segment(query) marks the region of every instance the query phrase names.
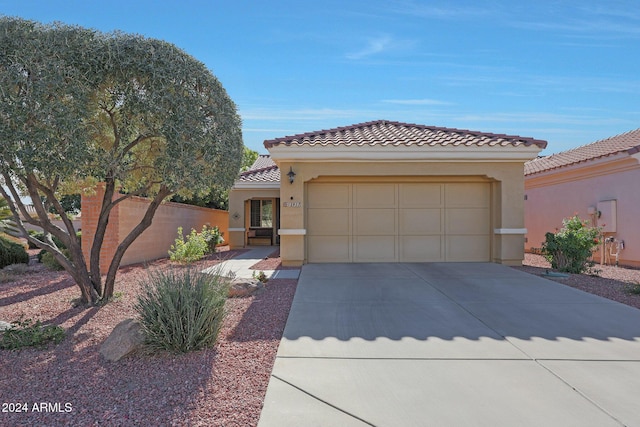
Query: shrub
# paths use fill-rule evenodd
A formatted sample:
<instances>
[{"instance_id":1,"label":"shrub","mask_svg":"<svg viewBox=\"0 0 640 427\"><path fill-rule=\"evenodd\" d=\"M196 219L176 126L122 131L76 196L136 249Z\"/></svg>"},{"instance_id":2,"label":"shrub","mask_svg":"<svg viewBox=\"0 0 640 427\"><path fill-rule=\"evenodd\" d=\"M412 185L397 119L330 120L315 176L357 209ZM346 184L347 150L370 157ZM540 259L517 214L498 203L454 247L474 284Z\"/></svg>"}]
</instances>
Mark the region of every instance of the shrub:
<instances>
[{"instance_id":1,"label":"shrub","mask_svg":"<svg viewBox=\"0 0 640 427\"><path fill-rule=\"evenodd\" d=\"M3 331L0 337L0 348L9 350L18 349L25 347L42 347L51 342L58 344L65 338L65 331L62 327L55 325L49 325L43 326L40 321L33 322L30 318L23 321L21 320L12 322L12 327Z\"/></svg>"},{"instance_id":2,"label":"shrub","mask_svg":"<svg viewBox=\"0 0 640 427\"><path fill-rule=\"evenodd\" d=\"M17 243L11 241L1 236L0 237L0 268L13 264L28 264L29 260L29 256L24 247Z\"/></svg>"},{"instance_id":3,"label":"shrub","mask_svg":"<svg viewBox=\"0 0 640 427\"><path fill-rule=\"evenodd\" d=\"M148 280L142 283L143 290L135 305L146 335L146 344L149 350L167 350L173 352L187 352L215 345L224 315L224 306L228 291L228 281L218 275L209 275L200 273L190 268L176 268L163 272L150 273Z\"/></svg>"},{"instance_id":4,"label":"shrub","mask_svg":"<svg viewBox=\"0 0 640 427\"><path fill-rule=\"evenodd\" d=\"M542 251L545 257L551 264L554 269L570 273L581 273L593 266L593 262L589 260L592 255L592 251L598 246L601 232L599 228L595 227L590 227L576 215L563 220L563 226L561 230L556 233L547 232L545 236L545 241L543 244Z\"/></svg>"},{"instance_id":5,"label":"shrub","mask_svg":"<svg viewBox=\"0 0 640 427\"><path fill-rule=\"evenodd\" d=\"M224 241L219 231L218 227L210 228L204 226L201 233L197 233L193 228L188 236L184 239L182 226L178 228L178 237L169 251L170 260L184 263L191 263L200 260L207 254L215 252L216 245Z\"/></svg>"},{"instance_id":6,"label":"shrub","mask_svg":"<svg viewBox=\"0 0 640 427\"><path fill-rule=\"evenodd\" d=\"M39 253L38 258L44 265L50 269L60 271L64 269L60 263L56 260L52 253L44 250ZM65 257L69 258L69 251L66 249L62 249L62 252Z\"/></svg>"},{"instance_id":7,"label":"shrub","mask_svg":"<svg viewBox=\"0 0 640 427\"><path fill-rule=\"evenodd\" d=\"M215 253L216 246L224 242L224 238L223 238L222 234L217 226L210 228L205 225L200 233L204 239L207 243L207 253Z\"/></svg>"}]
</instances>

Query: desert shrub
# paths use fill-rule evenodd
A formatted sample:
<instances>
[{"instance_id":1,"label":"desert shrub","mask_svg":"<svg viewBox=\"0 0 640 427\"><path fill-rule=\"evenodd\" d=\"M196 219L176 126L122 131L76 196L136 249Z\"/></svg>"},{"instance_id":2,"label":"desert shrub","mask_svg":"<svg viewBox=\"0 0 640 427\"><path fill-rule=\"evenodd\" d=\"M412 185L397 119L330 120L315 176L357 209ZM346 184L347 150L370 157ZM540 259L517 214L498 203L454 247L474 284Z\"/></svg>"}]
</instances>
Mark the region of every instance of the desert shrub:
<instances>
[{"instance_id":1,"label":"desert shrub","mask_svg":"<svg viewBox=\"0 0 640 427\"><path fill-rule=\"evenodd\" d=\"M205 226L202 233L198 233L195 229L191 230L190 234L184 237L182 227L178 227L178 237L175 241L175 244L171 246L169 252L170 260L186 264L197 261L201 259L210 252L210 244L213 244L214 251L217 239L216 235L209 229Z\"/></svg>"},{"instance_id":2,"label":"desert shrub","mask_svg":"<svg viewBox=\"0 0 640 427\"><path fill-rule=\"evenodd\" d=\"M42 347L51 342L57 344L63 340L65 336L65 331L62 327L55 325L49 325L43 326L40 321L34 322L30 319L12 322L12 327L3 331L0 337L0 349L7 349L11 350L18 349L25 347Z\"/></svg>"},{"instance_id":3,"label":"desert shrub","mask_svg":"<svg viewBox=\"0 0 640 427\"><path fill-rule=\"evenodd\" d=\"M40 231L30 230L29 235L40 241L44 241L44 232ZM62 249L66 247L60 239L52 235L52 239L58 248ZM37 249L38 247L34 244L28 241L29 249ZM81 231L76 232L76 236L81 239Z\"/></svg>"},{"instance_id":4,"label":"desert shrub","mask_svg":"<svg viewBox=\"0 0 640 427\"><path fill-rule=\"evenodd\" d=\"M23 246L8 239L0 236L0 268L13 264L28 264L29 260L28 254Z\"/></svg>"},{"instance_id":5,"label":"desert shrub","mask_svg":"<svg viewBox=\"0 0 640 427\"><path fill-rule=\"evenodd\" d=\"M216 246L224 242L224 238L223 238L222 234L217 226L210 228L205 225L200 233L202 237L207 243L207 253L215 253Z\"/></svg>"},{"instance_id":6,"label":"desert shrub","mask_svg":"<svg viewBox=\"0 0 640 427\"><path fill-rule=\"evenodd\" d=\"M44 265L50 269L60 271L64 269L60 263L56 260L52 253L44 250L39 253L39 259ZM69 258L69 251L66 249L62 249L62 252L65 257Z\"/></svg>"},{"instance_id":7,"label":"desert shrub","mask_svg":"<svg viewBox=\"0 0 640 427\"><path fill-rule=\"evenodd\" d=\"M586 271L593 266L593 261L589 261L592 255L592 251L598 246L601 232L599 228L589 226L576 215L563 220L563 225L562 229L555 233L546 232L545 241L543 244L542 251L545 257L551 264L554 269L570 273L581 273Z\"/></svg>"},{"instance_id":8,"label":"desert shrub","mask_svg":"<svg viewBox=\"0 0 640 427\"><path fill-rule=\"evenodd\" d=\"M142 292L135 305L145 332L147 348L151 350L165 350L173 352L187 352L215 345L224 315L224 307L228 291L228 281L218 275L202 274L190 268L174 268L167 271L150 273L148 279L142 283Z\"/></svg>"}]
</instances>

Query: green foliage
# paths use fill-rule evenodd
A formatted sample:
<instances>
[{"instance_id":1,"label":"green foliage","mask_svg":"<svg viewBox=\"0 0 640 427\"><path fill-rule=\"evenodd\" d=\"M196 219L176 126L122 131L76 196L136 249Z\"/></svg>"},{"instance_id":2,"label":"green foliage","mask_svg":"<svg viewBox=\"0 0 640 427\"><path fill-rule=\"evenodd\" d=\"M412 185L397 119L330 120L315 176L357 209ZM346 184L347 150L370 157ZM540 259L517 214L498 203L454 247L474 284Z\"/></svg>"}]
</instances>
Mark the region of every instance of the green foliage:
<instances>
[{"instance_id":1,"label":"green foliage","mask_svg":"<svg viewBox=\"0 0 640 427\"><path fill-rule=\"evenodd\" d=\"M0 233L4 233L14 235L18 235L19 231L16 226L16 223L12 219L13 215L10 209L7 201L4 197L0 196Z\"/></svg>"},{"instance_id":2,"label":"green foliage","mask_svg":"<svg viewBox=\"0 0 640 427\"><path fill-rule=\"evenodd\" d=\"M68 209L63 197L91 191L98 182L104 182L108 193L117 186L129 197L136 195L156 198L138 227L134 227L114 257L104 287L100 284L102 275L78 267L99 265L100 247L92 248L91 260L76 259L64 264L81 288L83 301L95 302L106 293L112 293L118 264L126 248L148 227L160 201L176 193L184 198L205 196L215 187L225 190L231 186L239 171L243 152L241 121L235 105L219 81L204 64L170 43L121 32L110 33L57 23L46 25L18 18L0 16L0 178L13 195L23 189L34 202L46 197L46 204L34 203L38 216L23 220L56 234L65 241L71 240L74 257L82 257L72 239L73 226L67 223L63 232L54 227L46 216L50 207L62 217ZM106 206L101 207L101 225L112 210L113 199L106 199ZM20 199L8 201L18 206ZM3 186L0 191L9 194Z\"/></svg>"},{"instance_id":3,"label":"green foliage","mask_svg":"<svg viewBox=\"0 0 640 427\"><path fill-rule=\"evenodd\" d=\"M194 195L190 197L183 197L179 195L174 195L171 199L172 202L180 203L203 207L214 209L228 210L228 196L229 190L220 186L213 186L208 193L200 195Z\"/></svg>"},{"instance_id":4,"label":"green foliage","mask_svg":"<svg viewBox=\"0 0 640 427\"><path fill-rule=\"evenodd\" d=\"M256 279L263 283L267 283L268 281L269 280L263 270L257 273L255 271L253 272L252 273L252 278Z\"/></svg>"},{"instance_id":5,"label":"green foliage","mask_svg":"<svg viewBox=\"0 0 640 427\"><path fill-rule=\"evenodd\" d=\"M11 350L20 349L26 347L42 347L51 342L58 344L65 338L65 331L62 327L55 325L49 325L43 326L39 320L34 323L30 318L26 320L20 320L12 322L12 327L3 331L0 337L0 349L6 349Z\"/></svg>"},{"instance_id":6,"label":"green foliage","mask_svg":"<svg viewBox=\"0 0 640 427\"><path fill-rule=\"evenodd\" d=\"M146 344L150 350L167 350L173 352L186 352L213 346L216 341L224 315L224 307L228 291L228 282L219 276L203 274L189 268L181 268L161 272L151 273L147 281L143 282L143 290L135 306L146 334Z\"/></svg>"},{"instance_id":7,"label":"green foliage","mask_svg":"<svg viewBox=\"0 0 640 427\"><path fill-rule=\"evenodd\" d=\"M178 237L169 251L170 260L186 264L194 262L201 259L208 254L215 252L215 247L224 241L219 231L218 227L210 228L205 225L199 234L195 229L191 230L190 234L184 237L182 227L178 227Z\"/></svg>"},{"instance_id":8,"label":"green foliage","mask_svg":"<svg viewBox=\"0 0 640 427\"><path fill-rule=\"evenodd\" d=\"M245 171L249 169L253 164L256 160L260 154L256 151L252 150L245 146L244 148L241 167L241 171Z\"/></svg>"},{"instance_id":9,"label":"green foliage","mask_svg":"<svg viewBox=\"0 0 640 427\"><path fill-rule=\"evenodd\" d=\"M626 288L626 292L629 294L634 295L640 295L640 283L635 282L633 283L628 283Z\"/></svg>"},{"instance_id":10,"label":"green foliage","mask_svg":"<svg viewBox=\"0 0 640 427\"><path fill-rule=\"evenodd\" d=\"M14 264L28 264L29 260L28 254L23 246L17 243L11 241L4 237L0 236L0 268L3 268L9 265Z\"/></svg>"},{"instance_id":11,"label":"green foliage","mask_svg":"<svg viewBox=\"0 0 640 427\"><path fill-rule=\"evenodd\" d=\"M552 268L565 272L578 274L588 270L594 263L588 259L592 256L592 251L599 245L600 228L588 226L586 222L581 220L578 215L574 216L563 220L563 226L561 230L555 233L547 232L545 236L545 242L543 243L542 252L547 260L551 263Z\"/></svg>"},{"instance_id":12,"label":"green foliage","mask_svg":"<svg viewBox=\"0 0 640 427\"><path fill-rule=\"evenodd\" d=\"M52 270L58 271L63 270L63 268L51 252L42 250L39 256L39 260L47 267ZM69 252L66 248L62 249L62 253L65 257L69 258Z\"/></svg>"}]
</instances>

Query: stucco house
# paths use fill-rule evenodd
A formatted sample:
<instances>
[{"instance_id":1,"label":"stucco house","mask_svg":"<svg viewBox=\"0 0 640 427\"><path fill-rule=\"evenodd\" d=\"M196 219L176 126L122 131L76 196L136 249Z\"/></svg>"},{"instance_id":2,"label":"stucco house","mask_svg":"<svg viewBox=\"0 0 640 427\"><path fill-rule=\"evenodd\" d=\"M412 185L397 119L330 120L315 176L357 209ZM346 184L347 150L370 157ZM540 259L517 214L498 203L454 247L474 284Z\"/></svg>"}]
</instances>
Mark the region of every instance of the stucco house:
<instances>
[{"instance_id":1,"label":"stucco house","mask_svg":"<svg viewBox=\"0 0 640 427\"><path fill-rule=\"evenodd\" d=\"M541 247L545 233L561 227L562 219L576 214L596 225L601 226L606 238L595 257L595 261L640 267L640 229L638 225L640 210L640 129L632 131L559 153L529 161L525 165L525 205L526 249L532 251Z\"/></svg>"},{"instance_id":2,"label":"stucco house","mask_svg":"<svg viewBox=\"0 0 640 427\"><path fill-rule=\"evenodd\" d=\"M260 244L279 244L283 265L325 262L451 262L455 261L492 262L517 265L522 262L524 251L524 163L536 157L546 145L545 141L528 138L381 120L268 140L263 143L271 155L260 156L251 169L240 175L229 194L229 240L232 247Z\"/></svg>"}]
</instances>

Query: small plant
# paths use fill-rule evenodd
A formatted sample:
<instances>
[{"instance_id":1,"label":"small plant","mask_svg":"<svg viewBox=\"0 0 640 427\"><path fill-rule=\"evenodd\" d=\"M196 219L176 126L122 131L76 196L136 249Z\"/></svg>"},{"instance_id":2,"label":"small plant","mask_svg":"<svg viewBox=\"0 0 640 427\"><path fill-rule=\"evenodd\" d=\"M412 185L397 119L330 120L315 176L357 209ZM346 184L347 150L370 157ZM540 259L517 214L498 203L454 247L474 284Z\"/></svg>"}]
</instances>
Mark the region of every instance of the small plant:
<instances>
[{"instance_id":1,"label":"small plant","mask_svg":"<svg viewBox=\"0 0 640 427\"><path fill-rule=\"evenodd\" d=\"M22 264L28 264L29 260L29 256L24 247L21 245L1 236L0 237L0 268L3 268L9 265L21 263Z\"/></svg>"},{"instance_id":2,"label":"small plant","mask_svg":"<svg viewBox=\"0 0 640 427\"><path fill-rule=\"evenodd\" d=\"M555 233L546 232L545 241L543 244L542 251L545 257L551 264L552 268L565 272L578 274L589 270L593 265L593 261L588 260L592 257L592 252L599 244L600 229L596 227L589 227L586 222L581 220L577 215L563 220L563 225L562 229Z\"/></svg>"},{"instance_id":3,"label":"small plant","mask_svg":"<svg viewBox=\"0 0 640 427\"><path fill-rule=\"evenodd\" d=\"M143 290L135 305L145 332L147 348L151 350L165 350L178 353L191 351L209 347L215 344L224 316L224 307L228 292L228 282L218 274L202 274L191 268L175 269L150 273L148 280L142 283Z\"/></svg>"},{"instance_id":4,"label":"small plant","mask_svg":"<svg viewBox=\"0 0 640 427\"><path fill-rule=\"evenodd\" d=\"M632 283L628 283L626 288L626 292L629 294L636 295L640 295L640 283L636 282Z\"/></svg>"},{"instance_id":5,"label":"small plant","mask_svg":"<svg viewBox=\"0 0 640 427\"><path fill-rule=\"evenodd\" d=\"M0 348L3 349L13 350L28 347L42 347L51 342L58 344L65 338L65 331L62 327L55 325L47 325L43 326L39 320L34 323L31 319L21 320L12 322L12 327L3 331L0 337Z\"/></svg>"},{"instance_id":6,"label":"small plant","mask_svg":"<svg viewBox=\"0 0 640 427\"><path fill-rule=\"evenodd\" d=\"M170 260L186 264L200 260L207 254L208 248L208 243L204 238L193 229L185 239L183 235L182 227L178 227L178 237L169 251Z\"/></svg>"},{"instance_id":7,"label":"small plant","mask_svg":"<svg viewBox=\"0 0 640 427\"><path fill-rule=\"evenodd\" d=\"M261 271L258 273L257 274L254 270L252 273L252 278L256 279L263 283L267 283L268 281L269 280L264 272L265 271Z\"/></svg>"},{"instance_id":8,"label":"small plant","mask_svg":"<svg viewBox=\"0 0 640 427\"><path fill-rule=\"evenodd\" d=\"M207 243L207 253L215 253L215 250L218 245L224 242L224 238L223 238L222 234L217 226L210 228L205 225L202 230L200 234Z\"/></svg>"},{"instance_id":9,"label":"small plant","mask_svg":"<svg viewBox=\"0 0 640 427\"><path fill-rule=\"evenodd\" d=\"M62 266L55 258L52 253L46 251L42 251L39 257L40 261L51 270L59 271L64 270ZM69 258L69 251L66 249L62 249L62 252L65 257Z\"/></svg>"}]
</instances>

